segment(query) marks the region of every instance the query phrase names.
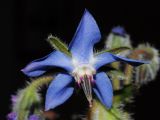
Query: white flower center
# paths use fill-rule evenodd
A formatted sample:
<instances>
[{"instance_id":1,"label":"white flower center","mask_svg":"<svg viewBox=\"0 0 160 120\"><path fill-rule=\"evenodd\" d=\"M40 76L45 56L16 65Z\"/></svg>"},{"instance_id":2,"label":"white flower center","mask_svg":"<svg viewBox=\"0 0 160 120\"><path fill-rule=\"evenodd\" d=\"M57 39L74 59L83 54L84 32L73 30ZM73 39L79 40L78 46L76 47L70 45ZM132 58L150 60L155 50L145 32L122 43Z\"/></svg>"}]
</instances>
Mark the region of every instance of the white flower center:
<instances>
[{"instance_id":1,"label":"white flower center","mask_svg":"<svg viewBox=\"0 0 160 120\"><path fill-rule=\"evenodd\" d=\"M93 76L96 72L96 70L91 66L93 65L87 64L82 64L75 66L75 68L72 73L72 74L74 77L79 87L82 87L83 90L88 101L89 101L90 107L92 106L92 84L94 83L94 79Z\"/></svg>"}]
</instances>

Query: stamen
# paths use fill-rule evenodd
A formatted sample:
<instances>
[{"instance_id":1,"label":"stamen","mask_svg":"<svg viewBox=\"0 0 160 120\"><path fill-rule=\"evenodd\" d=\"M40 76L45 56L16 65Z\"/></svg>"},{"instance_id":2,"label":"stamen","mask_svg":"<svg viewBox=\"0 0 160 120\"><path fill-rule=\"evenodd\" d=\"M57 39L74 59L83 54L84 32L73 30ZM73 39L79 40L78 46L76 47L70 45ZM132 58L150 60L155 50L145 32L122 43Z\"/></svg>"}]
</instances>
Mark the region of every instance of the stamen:
<instances>
[{"instance_id":1,"label":"stamen","mask_svg":"<svg viewBox=\"0 0 160 120\"><path fill-rule=\"evenodd\" d=\"M83 77L80 77L80 82L83 81Z\"/></svg>"},{"instance_id":2,"label":"stamen","mask_svg":"<svg viewBox=\"0 0 160 120\"><path fill-rule=\"evenodd\" d=\"M81 85L86 97L89 102L90 106L92 106L92 91L91 80L87 78L90 78L86 75L84 75L83 80L81 83Z\"/></svg>"},{"instance_id":3,"label":"stamen","mask_svg":"<svg viewBox=\"0 0 160 120\"><path fill-rule=\"evenodd\" d=\"M89 107L92 107L92 101L89 101Z\"/></svg>"},{"instance_id":4,"label":"stamen","mask_svg":"<svg viewBox=\"0 0 160 120\"><path fill-rule=\"evenodd\" d=\"M92 75L90 75L89 78L89 79L93 85L95 82Z\"/></svg>"},{"instance_id":5,"label":"stamen","mask_svg":"<svg viewBox=\"0 0 160 120\"><path fill-rule=\"evenodd\" d=\"M78 87L81 88L81 87L80 83L77 82Z\"/></svg>"},{"instance_id":6,"label":"stamen","mask_svg":"<svg viewBox=\"0 0 160 120\"><path fill-rule=\"evenodd\" d=\"M82 87L82 88L87 99L89 103L89 106L92 107L92 98L93 100L92 95L92 85L94 84L94 80L93 76L96 72L96 70L91 66L93 65L87 64L80 64L76 66L75 67L75 68L72 73L72 77L73 75L76 81L78 86L81 87Z\"/></svg>"}]
</instances>

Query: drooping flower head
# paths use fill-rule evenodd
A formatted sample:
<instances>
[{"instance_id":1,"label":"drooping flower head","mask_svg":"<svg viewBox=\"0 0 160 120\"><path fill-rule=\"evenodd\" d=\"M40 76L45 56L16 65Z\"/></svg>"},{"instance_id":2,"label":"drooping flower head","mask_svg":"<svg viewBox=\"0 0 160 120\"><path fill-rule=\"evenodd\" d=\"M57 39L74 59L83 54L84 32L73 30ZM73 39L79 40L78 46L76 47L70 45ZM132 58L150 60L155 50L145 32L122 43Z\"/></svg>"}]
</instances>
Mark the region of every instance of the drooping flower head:
<instances>
[{"instance_id":1,"label":"drooping flower head","mask_svg":"<svg viewBox=\"0 0 160 120\"><path fill-rule=\"evenodd\" d=\"M71 42L69 46L69 49L72 55L72 57L69 56L59 51L54 51L48 55L40 59L34 61L30 63L22 70L27 76L31 77L35 77L39 76L43 74L50 69L54 67L58 67L62 68L67 71L65 72L67 73L59 73L56 77L50 84L48 88L46 96L45 109L47 110L52 109L64 103L73 94L74 88L71 84L71 83L75 82L80 86L81 86L84 92L86 97L89 102L90 106L92 105L92 92L97 95L102 104L108 108L110 108L112 104L113 93L112 86L110 79L108 77L105 72L100 72L99 69L100 68L105 65L117 61L125 62L132 65L137 66L142 64L146 62L142 61L141 61L129 59L112 54L107 52L99 54L94 54L93 49L94 44L98 43L100 41L101 37L100 31L98 27L96 22L90 13L86 10L85 11L77 29Z\"/></svg>"},{"instance_id":2,"label":"drooping flower head","mask_svg":"<svg viewBox=\"0 0 160 120\"><path fill-rule=\"evenodd\" d=\"M107 49L111 49L121 47L127 47L132 48L130 37L125 30L124 27L120 26L117 26L113 28L110 33L107 37L105 44L106 48ZM123 54L120 55L126 56L126 54L130 53L127 51L124 53L123 51Z\"/></svg>"}]
</instances>

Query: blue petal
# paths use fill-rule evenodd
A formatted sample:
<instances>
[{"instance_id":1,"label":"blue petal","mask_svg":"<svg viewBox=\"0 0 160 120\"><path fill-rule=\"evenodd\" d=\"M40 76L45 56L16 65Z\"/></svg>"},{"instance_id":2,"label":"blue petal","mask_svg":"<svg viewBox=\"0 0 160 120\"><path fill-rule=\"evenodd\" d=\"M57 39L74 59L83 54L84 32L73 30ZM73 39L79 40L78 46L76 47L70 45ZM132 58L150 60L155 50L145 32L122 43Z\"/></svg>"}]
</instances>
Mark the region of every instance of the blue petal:
<instances>
[{"instance_id":1,"label":"blue petal","mask_svg":"<svg viewBox=\"0 0 160 120\"><path fill-rule=\"evenodd\" d=\"M97 56L96 57L96 62L94 66L96 69L97 69L105 65L106 64L107 64L118 61L127 63L134 66L139 66L139 65L148 63L150 62L140 60L136 60L130 59L116 55L109 53L103 53Z\"/></svg>"},{"instance_id":2,"label":"blue petal","mask_svg":"<svg viewBox=\"0 0 160 120\"><path fill-rule=\"evenodd\" d=\"M29 120L41 120L40 116L35 114L29 116Z\"/></svg>"},{"instance_id":3,"label":"blue petal","mask_svg":"<svg viewBox=\"0 0 160 120\"><path fill-rule=\"evenodd\" d=\"M50 109L52 109L62 104L73 94L74 88L70 86L70 85L73 80L71 76L66 74L58 74L55 79L56 80L53 80L49 86L48 90L47 91L45 105L45 109L46 111Z\"/></svg>"},{"instance_id":4,"label":"blue petal","mask_svg":"<svg viewBox=\"0 0 160 120\"><path fill-rule=\"evenodd\" d=\"M17 113L13 112L9 113L7 116L7 120L17 120Z\"/></svg>"},{"instance_id":5,"label":"blue petal","mask_svg":"<svg viewBox=\"0 0 160 120\"><path fill-rule=\"evenodd\" d=\"M41 75L47 71L49 69L53 67L58 67L63 68L68 71L72 71L73 68L71 62L71 58L70 58L61 52L59 51L55 51L46 56L42 58L35 60L30 63L23 69L22 68L22 72L28 76L32 77L36 77Z\"/></svg>"},{"instance_id":6,"label":"blue petal","mask_svg":"<svg viewBox=\"0 0 160 120\"><path fill-rule=\"evenodd\" d=\"M116 26L118 27L114 27L112 30L112 33L118 35L125 37L126 33L125 29L122 27L120 26Z\"/></svg>"},{"instance_id":7,"label":"blue petal","mask_svg":"<svg viewBox=\"0 0 160 120\"><path fill-rule=\"evenodd\" d=\"M89 60L93 55L93 47L95 43L99 42L99 41L101 37L100 31L98 27L96 22L90 13L86 10L85 11L81 20L75 34L69 47L74 58L80 62L82 62L87 63Z\"/></svg>"},{"instance_id":8,"label":"blue petal","mask_svg":"<svg viewBox=\"0 0 160 120\"><path fill-rule=\"evenodd\" d=\"M112 104L113 95L113 91L111 82L107 75L103 72L99 73L96 75L95 85L93 89L93 90L99 99L102 103L103 104L108 108L111 108Z\"/></svg>"}]
</instances>

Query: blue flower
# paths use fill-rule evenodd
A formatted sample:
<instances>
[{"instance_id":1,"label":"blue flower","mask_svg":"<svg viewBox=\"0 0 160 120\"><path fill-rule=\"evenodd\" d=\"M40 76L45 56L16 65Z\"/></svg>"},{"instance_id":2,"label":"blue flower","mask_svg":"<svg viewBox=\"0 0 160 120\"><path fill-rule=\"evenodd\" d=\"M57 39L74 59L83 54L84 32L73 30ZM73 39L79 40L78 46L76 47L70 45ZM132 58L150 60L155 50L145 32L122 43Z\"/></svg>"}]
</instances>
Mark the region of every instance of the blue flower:
<instances>
[{"instance_id":1,"label":"blue flower","mask_svg":"<svg viewBox=\"0 0 160 120\"><path fill-rule=\"evenodd\" d=\"M16 112L12 112L7 115L7 120L17 120L17 113ZM33 114L34 115L30 115L28 120L40 120L40 116Z\"/></svg>"},{"instance_id":2,"label":"blue flower","mask_svg":"<svg viewBox=\"0 0 160 120\"><path fill-rule=\"evenodd\" d=\"M40 120L40 116L34 114L29 116L29 120Z\"/></svg>"},{"instance_id":3,"label":"blue flower","mask_svg":"<svg viewBox=\"0 0 160 120\"><path fill-rule=\"evenodd\" d=\"M111 30L113 34L119 35L125 37L126 36L126 32L124 28L120 26L116 26L118 27L115 27Z\"/></svg>"},{"instance_id":4,"label":"blue flower","mask_svg":"<svg viewBox=\"0 0 160 120\"><path fill-rule=\"evenodd\" d=\"M94 92L101 102L102 104L108 108L110 108L112 104L113 92L112 85L110 80L106 74L105 72L101 72L97 71L103 66L110 63L118 61L127 63L136 66L146 63L143 61L134 60L115 55L107 52L98 55L94 55L93 50L93 46L100 41L101 37L100 31L96 23L96 22L90 13L86 10L85 10L84 14L81 20L73 38L72 41L69 46L69 49L72 54L72 58L59 51L54 51L48 55L40 59L36 60L35 60L28 65L22 70L27 76L31 77L35 77L39 76L43 74L50 69L54 67L58 67L62 68L68 72L64 73L59 73L55 78L50 84L46 94L45 109L46 110L52 109L62 104L68 99L70 98L73 93L74 89L74 88L71 83L75 82L80 86L81 86L85 94L88 101L91 107L92 103L92 92Z\"/></svg>"},{"instance_id":5,"label":"blue flower","mask_svg":"<svg viewBox=\"0 0 160 120\"><path fill-rule=\"evenodd\" d=\"M12 112L7 115L7 120L17 120L17 114L14 112Z\"/></svg>"}]
</instances>

